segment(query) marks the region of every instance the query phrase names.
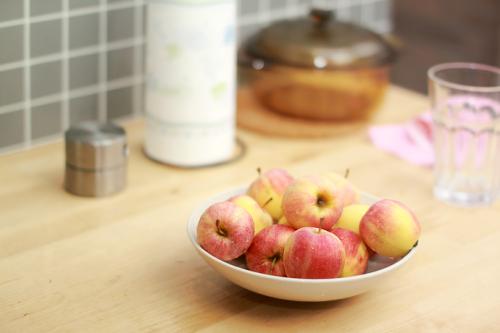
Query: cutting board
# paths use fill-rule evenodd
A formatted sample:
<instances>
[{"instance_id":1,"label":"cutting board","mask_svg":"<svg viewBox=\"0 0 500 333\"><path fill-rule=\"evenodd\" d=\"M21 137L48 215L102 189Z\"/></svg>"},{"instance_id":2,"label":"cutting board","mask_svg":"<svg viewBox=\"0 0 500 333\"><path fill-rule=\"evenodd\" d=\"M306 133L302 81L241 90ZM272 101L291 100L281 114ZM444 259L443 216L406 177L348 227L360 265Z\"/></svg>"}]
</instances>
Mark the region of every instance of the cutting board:
<instances>
[{"instance_id":1,"label":"cutting board","mask_svg":"<svg viewBox=\"0 0 500 333\"><path fill-rule=\"evenodd\" d=\"M334 122L322 121L316 121L292 117L274 112L261 105L249 87L242 87L238 89L237 102L237 123L239 127L263 134L275 136L309 138L319 138L347 134L364 129L369 124L365 121Z\"/></svg>"}]
</instances>

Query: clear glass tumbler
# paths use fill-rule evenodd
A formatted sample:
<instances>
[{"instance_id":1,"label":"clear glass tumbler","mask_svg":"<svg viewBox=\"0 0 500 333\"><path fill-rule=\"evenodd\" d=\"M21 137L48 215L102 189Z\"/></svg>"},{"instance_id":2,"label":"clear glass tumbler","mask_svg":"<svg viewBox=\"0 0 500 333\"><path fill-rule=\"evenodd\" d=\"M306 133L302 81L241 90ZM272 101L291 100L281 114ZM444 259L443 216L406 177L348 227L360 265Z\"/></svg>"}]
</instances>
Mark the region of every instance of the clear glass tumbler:
<instances>
[{"instance_id":1,"label":"clear glass tumbler","mask_svg":"<svg viewBox=\"0 0 500 333\"><path fill-rule=\"evenodd\" d=\"M447 63L434 66L428 70L429 93L431 104L435 153L435 174L434 193L437 198L450 202L465 205L487 205L492 203L500 192L500 68L485 65L469 63Z\"/></svg>"}]
</instances>

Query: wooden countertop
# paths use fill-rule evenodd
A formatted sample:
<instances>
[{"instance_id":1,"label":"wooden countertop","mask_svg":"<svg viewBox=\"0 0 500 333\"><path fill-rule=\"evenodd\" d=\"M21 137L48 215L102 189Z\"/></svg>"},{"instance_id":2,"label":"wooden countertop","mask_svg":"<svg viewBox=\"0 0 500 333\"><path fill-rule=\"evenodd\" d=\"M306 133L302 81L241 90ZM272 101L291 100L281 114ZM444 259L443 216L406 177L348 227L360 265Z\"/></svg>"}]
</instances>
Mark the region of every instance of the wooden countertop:
<instances>
[{"instance_id":1,"label":"wooden countertop","mask_svg":"<svg viewBox=\"0 0 500 333\"><path fill-rule=\"evenodd\" d=\"M131 332L144 331L179 332L200 331L231 332L284 331L319 332L500 332L500 207L466 209L449 206L433 199L431 192L432 171L407 164L374 148L367 140L365 130L346 136L318 140L269 138L240 130L239 135L250 146L246 157L234 164L199 170L185 170L168 167L145 158L141 151L143 121L133 121L126 124L131 148L128 188L120 194L109 198L89 199L72 196L62 190L63 162L63 144L58 143L0 157L0 332ZM229 283L216 273L195 253L186 235L186 222L193 208L211 194L252 181L257 166L264 168L281 165L297 175L350 168L350 180L364 189L380 196L399 199L414 209L422 222L423 232L416 258L373 291L347 300L312 304L281 301L254 294ZM425 97L392 86L376 122L402 121L427 108Z\"/></svg>"}]
</instances>

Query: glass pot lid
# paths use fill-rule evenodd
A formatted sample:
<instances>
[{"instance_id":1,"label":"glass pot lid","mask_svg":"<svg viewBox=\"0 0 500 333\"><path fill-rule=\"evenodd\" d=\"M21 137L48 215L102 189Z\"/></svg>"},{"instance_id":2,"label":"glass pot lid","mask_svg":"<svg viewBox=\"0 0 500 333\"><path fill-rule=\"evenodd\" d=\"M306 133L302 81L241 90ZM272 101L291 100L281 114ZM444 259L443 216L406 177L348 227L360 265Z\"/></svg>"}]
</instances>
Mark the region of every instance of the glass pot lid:
<instances>
[{"instance_id":1,"label":"glass pot lid","mask_svg":"<svg viewBox=\"0 0 500 333\"><path fill-rule=\"evenodd\" d=\"M309 17L279 21L270 25L262 30L248 41L246 50L249 55L267 61L299 67L307 67L319 69L344 69L373 67L392 63L396 56L396 52L393 46L379 34L355 24L337 21L334 16L332 11L316 9L312 9Z\"/></svg>"}]
</instances>

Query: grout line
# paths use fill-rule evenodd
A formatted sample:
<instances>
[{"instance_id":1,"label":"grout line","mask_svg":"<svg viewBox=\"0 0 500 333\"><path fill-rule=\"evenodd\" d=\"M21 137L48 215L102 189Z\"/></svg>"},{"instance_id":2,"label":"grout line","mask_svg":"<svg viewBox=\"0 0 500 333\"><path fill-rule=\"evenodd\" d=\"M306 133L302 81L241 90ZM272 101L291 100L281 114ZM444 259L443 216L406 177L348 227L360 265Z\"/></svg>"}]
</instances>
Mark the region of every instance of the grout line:
<instances>
[{"instance_id":1,"label":"grout line","mask_svg":"<svg viewBox=\"0 0 500 333\"><path fill-rule=\"evenodd\" d=\"M12 62L1 65L0 66L0 71L7 71L16 69L24 67L25 63L25 62L23 59L22 61Z\"/></svg>"},{"instance_id":2,"label":"grout line","mask_svg":"<svg viewBox=\"0 0 500 333\"><path fill-rule=\"evenodd\" d=\"M393 27L393 22L392 18L393 14L393 9L392 2L383 2L379 4L385 11L386 12L384 17L383 17L381 30L385 31L383 32L388 32L392 31Z\"/></svg>"},{"instance_id":3,"label":"grout line","mask_svg":"<svg viewBox=\"0 0 500 333\"><path fill-rule=\"evenodd\" d=\"M24 102L20 102L7 105L0 107L0 114L8 113L20 110L23 111L24 111L26 104L25 100ZM24 95L24 92L23 93Z\"/></svg>"},{"instance_id":4,"label":"grout line","mask_svg":"<svg viewBox=\"0 0 500 333\"><path fill-rule=\"evenodd\" d=\"M337 5L337 10L347 9L351 7L353 5L348 3L351 0L338 0ZM342 20L346 20L346 19L350 21L352 20L351 13L350 11L346 11L347 13L347 17L344 17L340 15L337 17L340 18ZM339 12L338 14L340 14Z\"/></svg>"},{"instance_id":5,"label":"grout line","mask_svg":"<svg viewBox=\"0 0 500 333\"><path fill-rule=\"evenodd\" d=\"M362 24L366 25L367 24L373 19L374 15L373 16L374 12L373 7L371 3L366 4L368 5L363 5L363 3L361 3L360 6L361 15L360 19Z\"/></svg>"},{"instance_id":6,"label":"grout line","mask_svg":"<svg viewBox=\"0 0 500 333\"><path fill-rule=\"evenodd\" d=\"M29 18L31 23L39 23L48 21L59 20L63 19L65 15L64 10L64 6L62 10L60 11L62 12L57 12L53 13L45 14L38 16L31 17Z\"/></svg>"},{"instance_id":7,"label":"grout line","mask_svg":"<svg viewBox=\"0 0 500 333\"><path fill-rule=\"evenodd\" d=\"M270 21L271 17L271 12L270 14L271 9L270 2L269 0L256 0L254 1L258 1L258 10L257 17L259 18L260 22L266 23Z\"/></svg>"},{"instance_id":8,"label":"grout line","mask_svg":"<svg viewBox=\"0 0 500 333\"><path fill-rule=\"evenodd\" d=\"M49 21L53 20L62 19L66 16L73 17L81 16L85 15L90 14L100 13L101 9L100 5L95 6L70 10L68 9L66 12L62 11L58 13L54 13L46 14L30 17L30 14L28 12L28 17L32 23L36 23ZM135 6L135 0L122 3L114 3L108 4L105 8L105 10L110 11L131 8ZM0 29L3 28L21 25L24 24L24 19L15 19L0 23ZM36 0L39 1L44 1L42 0Z\"/></svg>"},{"instance_id":9,"label":"grout line","mask_svg":"<svg viewBox=\"0 0 500 333\"><path fill-rule=\"evenodd\" d=\"M23 35L24 43L24 108L23 113L24 147L28 148L30 146L31 138L31 83L30 44L31 39L30 22L30 0L24 0L24 37Z\"/></svg>"},{"instance_id":10,"label":"grout line","mask_svg":"<svg viewBox=\"0 0 500 333\"><path fill-rule=\"evenodd\" d=\"M144 35L143 26L144 4L144 0L136 0L136 6L134 12L134 34L136 38L143 37ZM143 44L134 46L134 55L133 72L136 77L143 75L142 62L143 64ZM142 85L135 85L133 93L133 101L134 109L133 114L137 116L142 113L143 106Z\"/></svg>"},{"instance_id":11,"label":"grout line","mask_svg":"<svg viewBox=\"0 0 500 333\"><path fill-rule=\"evenodd\" d=\"M5 28L12 27L22 25L25 23L25 19L23 18L19 19L17 19L1 22L0 23L0 30L1 28Z\"/></svg>"},{"instance_id":12,"label":"grout line","mask_svg":"<svg viewBox=\"0 0 500 333\"><path fill-rule=\"evenodd\" d=\"M51 135L36 139L34 139L29 147L25 147L24 144L16 144L0 148L0 155L12 154L28 150L28 149L40 147L49 144L61 142L63 141L63 136L60 134L54 134L56 135ZM129 115L120 116L120 117L113 120L113 122L118 124L122 124L128 121L134 120L134 117Z\"/></svg>"},{"instance_id":13,"label":"grout line","mask_svg":"<svg viewBox=\"0 0 500 333\"><path fill-rule=\"evenodd\" d=\"M294 17L302 16L306 16L308 15L311 8L312 7L308 4L297 4L297 5L291 8L288 13L287 17L291 18Z\"/></svg>"},{"instance_id":14,"label":"grout line","mask_svg":"<svg viewBox=\"0 0 500 333\"><path fill-rule=\"evenodd\" d=\"M128 87L137 84L144 84L144 78L142 75L137 77L130 77L114 80L107 83L106 92L111 90ZM101 92L101 85L94 85L69 91L67 96L68 100L75 98L87 96ZM41 106L61 101L65 96L61 93L44 96L34 99L30 101L30 106L33 107ZM0 114L2 114L16 111L26 106L25 102L21 102L19 103L11 104L0 108Z\"/></svg>"},{"instance_id":15,"label":"grout line","mask_svg":"<svg viewBox=\"0 0 500 333\"><path fill-rule=\"evenodd\" d=\"M288 17L290 17L294 15L300 5L298 1L299 0L288 0L286 3L286 12Z\"/></svg>"},{"instance_id":16,"label":"grout line","mask_svg":"<svg viewBox=\"0 0 500 333\"><path fill-rule=\"evenodd\" d=\"M62 0L63 11L64 15L62 21L62 79L62 106L61 123L63 133L69 126L69 99L68 95L69 85L69 56L68 52L69 48L69 17L68 13L69 9L69 0Z\"/></svg>"},{"instance_id":17,"label":"grout line","mask_svg":"<svg viewBox=\"0 0 500 333\"><path fill-rule=\"evenodd\" d=\"M98 99L98 120L101 122L105 122L107 117L107 59L108 50L103 49L99 54L99 85L100 89ZM101 48L105 48L107 41L107 37L108 31L107 27L108 23L107 16L107 0L100 0L100 7L101 9L99 23L99 42Z\"/></svg>"},{"instance_id":18,"label":"grout line","mask_svg":"<svg viewBox=\"0 0 500 333\"><path fill-rule=\"evenodd\" d=\"M306 15L308 10L311 7L307 4L303 4L291 5L285 13L280 9L275 9L271 10L269 6L268 7L269 2L265 0L255 0L259 2L259 9L257 13L239 17L239 27L244 26L264 23L286 17L291 17L301 15ZM387 2L388 0L338 0L334 3L326 2L314 2L331 9L339 10L352 8L353 6L362 4L381 3Z\"/></svg>"},{"instance_id":19,"label":"grout line","mask_svg":"<svg viewBox=\"0 0 500 333\"><path fill-rule=\"evenodd\" d=\"M88 55L96 54L102 52L116 50L133 47L137 45L143 45L145 42L144 38L133 38L109 43L104 46L100 45L96 46L86 47L68 51L68 57L71 58ZM31 58L31 64L34 65L63 60L63 53L55 53L47 55L34 58ZM0 65L0 72L5 71L16 69L24 67L25 61L19 61L17 62L13 62Z\"/></svg>"}]
</instances>

